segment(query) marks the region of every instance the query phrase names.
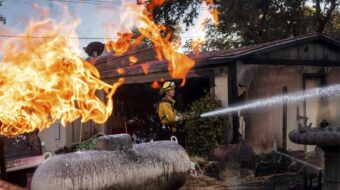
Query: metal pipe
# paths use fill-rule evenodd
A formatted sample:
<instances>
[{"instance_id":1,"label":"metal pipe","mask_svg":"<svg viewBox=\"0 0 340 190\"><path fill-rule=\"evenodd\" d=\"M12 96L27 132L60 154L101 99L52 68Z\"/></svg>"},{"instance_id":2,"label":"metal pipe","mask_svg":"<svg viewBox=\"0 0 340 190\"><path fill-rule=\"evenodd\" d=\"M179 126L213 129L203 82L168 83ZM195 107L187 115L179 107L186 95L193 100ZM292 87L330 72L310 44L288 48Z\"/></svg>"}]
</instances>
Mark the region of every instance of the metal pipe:
<instances>
[{"instance_id":1,"label":"metal pipe","mask_svg":"<svg viewBox=\"0 0 340 190\"><path fill-rule=\"evenodd\" d=\"M273 152L282 156L284 156L288 158L290 158L290 159L302 164L318 171L321 171L322 169L322 168L312 164L300 159L294 157L284 153L280 152L276 150L273 150Z\"/></svg>"},{"instance_id":2,"label":"metal pipe","mask_svg":"<svg viewBox=\"0 0 340 190\"><path fill-rule=\"evenodd\" d=\"M340 189L340 169L339 171L340 165L340 147L322 147L324 151L324 156L325 160L324 164L325 169L324 173L324 182L323 189L326 190Z\"/></svg>"}]
</instances>

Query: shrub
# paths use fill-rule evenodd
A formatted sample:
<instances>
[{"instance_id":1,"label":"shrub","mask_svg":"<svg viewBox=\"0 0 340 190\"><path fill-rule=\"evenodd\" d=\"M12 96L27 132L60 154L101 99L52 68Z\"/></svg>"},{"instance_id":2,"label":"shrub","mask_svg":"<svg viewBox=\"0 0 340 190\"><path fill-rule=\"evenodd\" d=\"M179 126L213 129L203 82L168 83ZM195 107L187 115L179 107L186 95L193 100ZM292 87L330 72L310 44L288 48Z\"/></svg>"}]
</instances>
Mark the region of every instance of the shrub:
<instances>
[{"instance_id":1,"label":"shrub","mask_svg":"<svg viewBox=\"0 0 340 190\"><path fill-rule=\"evenodd\" d=\"M88 140L75 145L75 147L74 147L76 151L84 151L95 150L96 148L97 140L98 142L97 138L92 138Z\"/></svg>"},{"instance_id":2,"label":"shrub","mask_svg":"<svg viewBox=\"0 0 340 190\"><path fill-rule=\"evenodd\" d=\"M186 146L187 151L192 155L205 156L209 155L209 153L216 145L223 144L225 139L226 127L223 117L209 117L207 118L199 118L187 121L185 124L185 129L187 133ZM207 95L193 102L189 107L189 112L199 115L206 112L214 110L221 107L220 101L218 101L216 97L208 93Z\"/></svg>"}]
</instances>

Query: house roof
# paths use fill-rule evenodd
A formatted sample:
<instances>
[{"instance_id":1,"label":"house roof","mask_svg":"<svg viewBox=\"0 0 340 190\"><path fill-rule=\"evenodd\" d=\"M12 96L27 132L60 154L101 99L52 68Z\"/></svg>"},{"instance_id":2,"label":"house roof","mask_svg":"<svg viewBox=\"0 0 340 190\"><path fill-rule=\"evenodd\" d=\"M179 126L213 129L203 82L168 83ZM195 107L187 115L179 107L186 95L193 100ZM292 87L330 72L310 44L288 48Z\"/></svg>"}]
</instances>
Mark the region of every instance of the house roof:
<instances>
[{"instance_id":1,"label":"house roof","mask_svg":"<svg viewBox=\"0 0 340 190\"><path fill-rule=\"evenodd\" d=\"M224 59L238 59L253 55L255 54L271 52L276 50L301 44L308 42L312 42L317 41L329 46L337 48L340 48L340 41L331 37L331 36L325 34L317 33L312 33L310 34L304 35L296 37L292 37L265 43L258 44L250 46L245 47L226 50L225 54L224 55L216 56L212 58L209 59L212 60L218 60L227 61Z\"/></svg>"},{"instance_id":2,"label":"house roof","mask_svg":"<svg viewBox=\"0 0 340 190\"><path fill-rule=\"evenodd\" d=\"M205 52L195 55L196 54L187 55L196 61L196 68L211 66L218 64L226 64L249 57L256 54L269 52L284 48L293 46L309 42L317 41L326 45L329 46L340 49L340 41L337 40L325 34L314 33L301 36L288 38L280 40L248 46L240 48L234 48L226 50ZM149 49L129 51L119 57L112 54L98 58L95 64L101 74L102 78L118 77L123 76L116 71L117 68L124 68L125 72L124 76L143 74L142 64L149 64L149 73L158 72L166 72L168 66L166 60L160 61L156 59L156 54L153 49L149 48ZM129 56L134 56L138 58L138 63L134 65L129 65Z\"/></svg>"}]
</instances>

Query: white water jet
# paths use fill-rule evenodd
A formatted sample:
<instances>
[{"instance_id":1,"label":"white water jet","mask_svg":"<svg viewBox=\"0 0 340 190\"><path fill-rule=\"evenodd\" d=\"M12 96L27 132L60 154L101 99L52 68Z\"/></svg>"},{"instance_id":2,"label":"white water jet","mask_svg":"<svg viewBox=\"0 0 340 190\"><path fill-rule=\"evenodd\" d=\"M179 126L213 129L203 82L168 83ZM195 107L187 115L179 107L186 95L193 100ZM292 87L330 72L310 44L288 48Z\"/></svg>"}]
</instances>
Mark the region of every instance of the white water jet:
<instances>
[{"instance_id":1,"label":"white water jet","mask_svg":"<svg viewBox=\"0 0 340 190\"><path fill-rule=\"evenodd\" d=\"M274 105L286 103L295 103L295 102L310 98L317 97L323 97L330 96L336 94L340 94L340 84L336 84L338 85L333 85L326 87L310 89L305 91L292 93L287 94L279 96L274 96L269 98L259 99L246 104L241 105L232 107L228 107L205 113L200 116L202 117L209 117L223 115L241 110L250 109L255 109L259 108L268 107Z\"/></svg>"}]
</instances>

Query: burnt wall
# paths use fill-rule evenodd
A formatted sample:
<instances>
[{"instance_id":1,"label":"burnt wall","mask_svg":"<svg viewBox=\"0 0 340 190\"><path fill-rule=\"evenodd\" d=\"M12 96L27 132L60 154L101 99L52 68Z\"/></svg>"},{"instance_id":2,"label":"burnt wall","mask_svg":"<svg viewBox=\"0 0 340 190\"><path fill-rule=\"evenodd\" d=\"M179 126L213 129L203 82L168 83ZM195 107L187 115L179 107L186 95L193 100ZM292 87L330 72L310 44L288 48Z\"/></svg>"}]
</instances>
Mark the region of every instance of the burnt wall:
<instances>
[{"instance_id":1,"label":"burnt wall","mask_svg":"<svg viewBox=\"0 0 340 190\"><path fill-rule=\"evenodd\" d=\"M246 94L246 101L250 101L258 99L271 97L277 95L282 95L283 88L287 87L288 93L302 91L306 89L323 86L327 86L340 83L340 68L335 67L331 68L319 67L297 66L280 66L258 65L252 68L253 75L248 87ZM244 111L241 113L245 118L246 141L253 146L257 152L266 152L271 150L276 138L279 147L282 141L283 109L283 105L276 105L271 107ZM317 97L309 99L305 102L302 100L295 103L288 104L287 109L287 134L297 127L297 109L299 109L299 115L309 117L307 124L312 123L313 127L318 126L323 119L326 119L330 125L338 125L340 121L339 115L340 111L340 95L331 95L333 96L323 98ZM315 146L308 146L298 145L287 139L287 149L313 151Z\"/></svg>"},{"instance_id":2,"label":"burnt wall","mask_svg":"<svg viewBox=\"0 0 340 190\"><path fill-rule=\"evenodd\" d=\"M303 68L300 66L261 66L259 65L252 70L255 73L246 93L246 97L247 101L271 97L277 95L282 95L283 88L287 86L288 93L303 90ZM245 111L242 114L245 118L246 141L252 145L257 152L263 152L270 151L272 148L276 138L279 146L282 141L282 123L283 105L274 105L276 106ZM290 131L297 126L296 116L297 112L297 107L299 107L302 113L303 105L303 101L296 103L288 104L287 111L287 131ZM287 140L287 149L303 149L303 146L294 144Z\"/></svg>"}]
</instances>

